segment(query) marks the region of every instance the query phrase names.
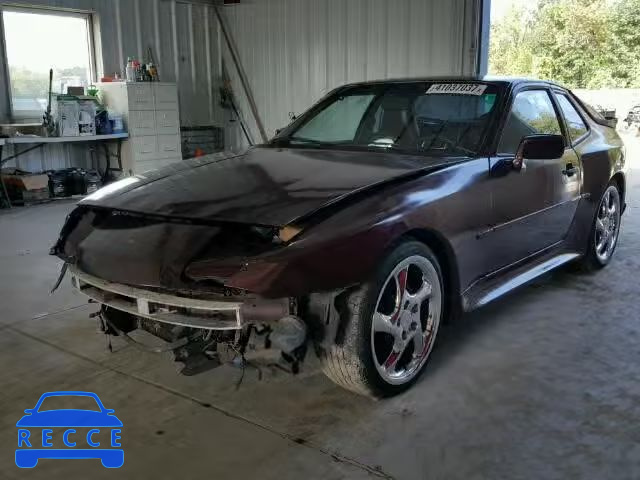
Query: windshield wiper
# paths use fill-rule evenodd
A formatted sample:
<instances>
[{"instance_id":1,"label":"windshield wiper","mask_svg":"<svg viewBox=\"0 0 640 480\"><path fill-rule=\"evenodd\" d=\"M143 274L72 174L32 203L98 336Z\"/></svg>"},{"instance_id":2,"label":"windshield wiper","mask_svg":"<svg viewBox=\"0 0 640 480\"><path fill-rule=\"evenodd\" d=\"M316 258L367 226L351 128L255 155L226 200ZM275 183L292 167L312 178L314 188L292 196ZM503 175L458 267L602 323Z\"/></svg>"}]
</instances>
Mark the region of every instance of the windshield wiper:
<instances>
[{"instance_id":1,"label":"windshield wiper","mask_svg":"<svg viewBox=\"0 0 640 480\"><path fill-rule=\"evenodd\" d=\"M468 124L465 128L459 135L457 142L453 145L453 149L463 150L462 151L468 154L475 154L475 152L471 150L461 146L460 144L464 139L464 138L471 128L472 128L473 124Z\"/></svg>"},{"instance_id":2,"label":"windshield wiper","mask_svg":"<svg viewBox=\"0 0 640 480\"><path fill-rule=\"evenodd\" d=\"M290 144L291 141L322 146L335 145L334 143L330 142L326 142L309 138L293 136L287 137L287 139Z\"/></svg>"},{"instance_id":3,"label":"windshield wiper","mask_svg":"<svg viewBox=\"0 0 640 480\"><path fill-rule=\"evenodd\" d=\"M405 134L408 130L409 126L414 122L415 113L412 113L412 114L407 121L400 132L395 138L393 142L395 146L399 141Z\"/></svg>"},{"instance_id":4,"label":"windshield wiper","mask_svg":"<svg viewBox=\"0 0 640 480\"><path fill-rule=\"evenodd\" d=\"M440 139L440 136L444 129L448 124L450 122L446 121L443 121L442 124L426 148L422 149L428 151L433 149L433 145L434 145L436 141ZM437 149L440 150L442 149Z\"/></svg>"}]
</instances>

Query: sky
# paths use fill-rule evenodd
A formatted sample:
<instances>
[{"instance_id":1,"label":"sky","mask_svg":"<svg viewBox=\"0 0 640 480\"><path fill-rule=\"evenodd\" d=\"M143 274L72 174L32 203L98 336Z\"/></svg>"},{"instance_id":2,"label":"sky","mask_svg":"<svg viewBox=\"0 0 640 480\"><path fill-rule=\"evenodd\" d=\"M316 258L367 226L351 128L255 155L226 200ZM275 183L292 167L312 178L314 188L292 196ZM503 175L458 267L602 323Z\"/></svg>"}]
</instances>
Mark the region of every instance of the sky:
<instances>
[{"instance_id":1,"label":"sky","mask_svg":"<svg viewBox=\"0 0 640 480\"><path fill-rule=\"evenodd\" d=\"M51 67L66 68L77 66L84 66L88 63L87 40L87 23L84 18L69 16L57 16L17 12L13 11L3 11L7 53L10 65L23 66L33 70L41 71L46 74Z\"/></svg>"},{"instance_id":2,"label":"sky","mask_svg":"<svg viewBox=\"0 0 640 480\"><path fill-rule=\"evenodd\" d=\"M506 13L511 5L522 5L532 9L538 4L538 0L491 0L491 21L500 20ZM618 0L606 0L606 3L609 5L613 4Z\"/></svg>"},{"instance_id":3,"label":"sky","mask_svg":"<svg viewBox=\"0 0 640 480\"><path fill-rule=\"evenodd\" d=\"M491 0L491 21L500 20L506 13L509 9L510 6L515 4L519 5L523 5L531 7L537 3L537 0Z\"/></svg>"}]
</instances>

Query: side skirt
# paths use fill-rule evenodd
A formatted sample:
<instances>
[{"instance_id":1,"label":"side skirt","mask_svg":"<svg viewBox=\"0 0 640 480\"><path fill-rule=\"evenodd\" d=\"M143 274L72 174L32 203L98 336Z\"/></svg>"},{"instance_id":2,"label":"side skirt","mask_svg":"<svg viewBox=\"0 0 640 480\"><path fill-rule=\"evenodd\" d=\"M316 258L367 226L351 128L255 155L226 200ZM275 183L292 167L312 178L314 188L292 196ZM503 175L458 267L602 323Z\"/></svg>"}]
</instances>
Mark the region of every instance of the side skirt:
<instances>
[{"instance_id":1,"label":"side skirt","mask_svg":"<svg viewBox=\"0 0 640 480\"><path fill-rule=\"evenodd\" d=\"M476 282L465 291L462 295L462 303L464 311L470 311L485 305L494 300L548 272L579 257L580 253L570 252L559 253L554 249L555 251L541 256L532 262L528 262L501 274L494 275Z\"/></svg>"}]
</instances>

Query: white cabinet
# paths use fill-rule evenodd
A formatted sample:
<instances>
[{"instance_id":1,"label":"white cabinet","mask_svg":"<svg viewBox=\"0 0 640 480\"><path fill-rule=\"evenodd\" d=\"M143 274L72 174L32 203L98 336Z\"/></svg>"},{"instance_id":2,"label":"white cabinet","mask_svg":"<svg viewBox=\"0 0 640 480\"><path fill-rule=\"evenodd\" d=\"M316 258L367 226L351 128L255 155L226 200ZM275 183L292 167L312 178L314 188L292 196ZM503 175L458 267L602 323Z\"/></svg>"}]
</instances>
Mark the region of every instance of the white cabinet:
<instances>
[{"instance_id":1,"label":"white cabinet","mask_svg":"<svg viewBox=\"0 0 640 480\"><path fill-rule=\"evenodd\" d=\"M146 111L130 111L128 121L128 129L132 136L155 135L156 131L156 116L154 110L148 110Z\"/></svg>"},{"instance_id":2,"label":"white cabinet","mask_svg":"<svg viewBox=\"0 0 640 480\"><path fill-rule=\"evenodd\" d=\"M141 110L154 110L154 102L153 89L151 84L141 83L137 84L135 83L126 84L128 96L128 106L130 111Z\"/></svg>"},{"instance_id":3,"label":"white cabinet","mask_svg":"<svg viewBox=\"0 0 640 480\"><path fill-rule=\"evenodd\" d=\"M137 161L146 161L153 160L155 156L159 158L157 136L153 135L149 135L147 136L131 137L132 151Z\"/></svg>"},{"instance_id":4,"label":"white cabinet","mask_svg":"<svg viewBox=\"0 0 640 480\"><path fill-rule=\"evenodd\" d=\"M157 141L158 157L163 159L167 159L174 158L180 155L180 135L171 134L169 135L157 135Z\"/></svg>"},{"instance_id":5,"label":"white cabinet","mask_svg":"<svg viewBox=\"0 0 640 480\"><path fill-rule=\"evenodd\" d=\"M130 136L128 141L124 142L122 148L122 161L125 174L130 175L161 167L181 160L180 127L178 95L176 83L135 83L115 82L113 83L100 83L98 87L102 93L104 101L109 109L122 115Z\"/></svg>"},{"instance_id":6,"label":"white cabinet","mask_svg":"<svg viewBox=\"0 0 640 480\"><path fill-rule=\"evenodd\" d=\"M177 108L178 104L178 94L175 85L171 84L165 84L155 83L155 108L159 110L165 109L166 110L173 110Z\"/></svg>"},{"instance_id":7,"label":"white cabinet","mask_svg":"<svg viewBox=\"0 0 640 480\"><path fill-rule=\"evenodd\" d=\"M177 110L157 110L155 113L155 128L158 134L175 134L179 129L179 115Z\"/></svg>"}]
</instances>

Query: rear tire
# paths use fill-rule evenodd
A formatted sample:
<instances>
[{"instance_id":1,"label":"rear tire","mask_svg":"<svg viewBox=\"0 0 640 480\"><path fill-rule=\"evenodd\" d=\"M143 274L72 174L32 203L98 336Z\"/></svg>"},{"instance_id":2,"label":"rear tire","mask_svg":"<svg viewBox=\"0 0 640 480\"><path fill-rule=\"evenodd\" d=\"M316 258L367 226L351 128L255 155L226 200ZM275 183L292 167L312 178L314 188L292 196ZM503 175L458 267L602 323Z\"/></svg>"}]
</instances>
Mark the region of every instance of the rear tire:
<instances>
[{"instance_id":1,"label":"rear tire","mask_svg":"<svg viewBox=\"0 0 640 480\"><path fill-rule=\"evenodd\" d=\"M337 384L356 393L372 397L384 397L398 394L411 386L423 371L433 347L443 313L444 297L444 284L440 266L433 252L425 245L417 241L404 241L385 257L371 280L348 294L338 309L343 328L331 348L321 353L321 363L324 373Z\"/></svg>"},{"instance_id":2,"label":"rear tire","mask_svg":"<svg viewBox=\"0 0 640 480\"><path fill-rule=\"evenodd\" d=\"M589 272L598 270L604 268L610 261L614 253L619 236L621 217L621 198L618 186L616 182L612 181L607 187L600 199L594 219L588 241L586 253L579 262L579 266L582 271Z\"/></svg>"}]
</instances>

